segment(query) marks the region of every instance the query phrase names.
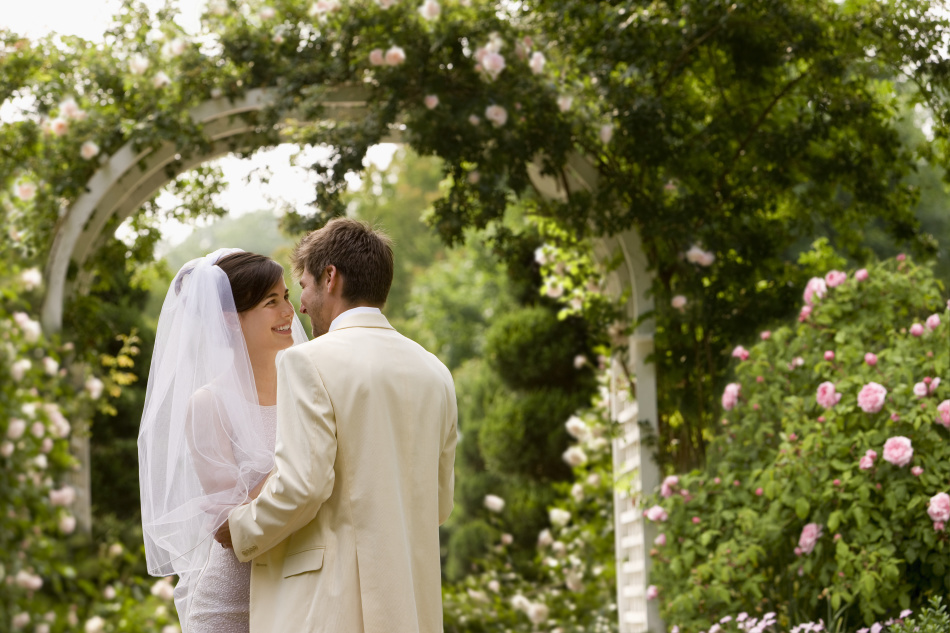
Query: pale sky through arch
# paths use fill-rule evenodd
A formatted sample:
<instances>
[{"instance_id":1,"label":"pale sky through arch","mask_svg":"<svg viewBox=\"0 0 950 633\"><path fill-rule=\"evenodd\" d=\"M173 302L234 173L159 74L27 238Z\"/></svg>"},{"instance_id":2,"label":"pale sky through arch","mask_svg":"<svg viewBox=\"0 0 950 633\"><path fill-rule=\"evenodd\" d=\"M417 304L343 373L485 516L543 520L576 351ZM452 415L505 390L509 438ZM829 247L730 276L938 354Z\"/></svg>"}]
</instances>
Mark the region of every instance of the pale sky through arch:
<instances>
[{"instance_id":1,"label":"pale sky through arch","mask_svg":"<svg viewBox=\"0 0 950 633\"><path fill-rule=\"evenodd\" d=\"M273 149L257 152L252 158L244 160L231 156L224 157L214 162L222 169L228 186L219 199L221 205L235 215L274 207L276 202L290 205L296 208L304 208L314 197L313 173L303 167L293 168L288 165L289 157L297 150L296 146L282 145ZM121 7L121 0L32 0L22 3L5 0L0 16L0 27L34 39L54 33L79 36L92 41L100 40L111 22L111 18ZM188 33L198 33L199 19L207 0L180 0L177 4L180 14L178 22ZM398 146L390 144L382 144L369 149L368 160L384 170L389 164ZM178 243L191 234L193 227L172 221L163 226L163 232L169 242ZM327 153L320 148L309 148L300 164L307 164ZM253 176L250 183L245 182L246 178L257 170L270 168L269 182L265 183ZM164 5L166 0L142 0L153 12ZM170 200L159 197L159 203L173 204ZM354 178L350 183L358 187L359 180Z\"/></svg>"}]
</instances>

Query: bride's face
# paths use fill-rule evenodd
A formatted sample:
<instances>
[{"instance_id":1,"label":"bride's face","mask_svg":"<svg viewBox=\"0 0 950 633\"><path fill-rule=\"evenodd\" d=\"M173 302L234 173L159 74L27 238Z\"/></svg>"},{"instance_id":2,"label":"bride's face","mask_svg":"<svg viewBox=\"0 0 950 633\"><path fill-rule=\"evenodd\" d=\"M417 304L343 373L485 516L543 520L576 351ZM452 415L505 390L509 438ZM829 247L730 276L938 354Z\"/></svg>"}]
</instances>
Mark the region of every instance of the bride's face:
<instances>
[{"instance_id":1,"label":"bride's face","mask_svg":"<svg viewBox=\"0 0 950 633\"><path fill-rule=\"evenodd\" d=\"M280 279L268 292L264 299L256 306L240 314L240 319L243 333L249 351L270 351L277 352L292 346L293 340L291 328L294 314L293 306L289 300L289 294L284 281Z\"/></svg>"}]
</instances>

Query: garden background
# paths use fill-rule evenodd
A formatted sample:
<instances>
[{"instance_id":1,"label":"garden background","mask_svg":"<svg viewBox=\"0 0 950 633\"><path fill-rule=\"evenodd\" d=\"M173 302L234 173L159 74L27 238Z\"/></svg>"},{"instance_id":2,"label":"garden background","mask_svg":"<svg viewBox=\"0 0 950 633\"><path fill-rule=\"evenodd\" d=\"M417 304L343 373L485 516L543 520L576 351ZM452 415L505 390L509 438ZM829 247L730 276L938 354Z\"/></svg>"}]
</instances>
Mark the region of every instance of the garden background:
<instances>
[{"instance_id":1,"label":"garden background","mask_svg":"<svg viewBox=\"0 0 950 633\"><path fill-rule=\"evenodd\" d=\"M136 437L157 315L171 276L184 261L220 246L236 246L285 259L297 235L343 213L383 225L397 242L398 271L386 313L398 329L441 356L458 383L461 433L455 512L442 532L446 630L618 630L613 527L615 489L610 444L618 429L610 398L636 401L626 342L636 324L604 282L617 261L593 257L596 239L634 228L652 267L659 420L643 422L660 468L674 479L632 502L658 526L650 591L669 627L692 633L718 627L784 631L806 621L850 631L894 618L950 591L942 493L950 492L948 374L949 211L947 207L947 15L929 3L644 3L630 2L212 2L192 33L174 21L173 12L128 2L105 37L92 42L60 34L25 40L12 28L1 32L3 258L2 481L3 498L0 621L21 630L153 631L176 626L167 583L145 577L139 524ZM187 123L187 107L209 99L236 99L253 87L275 87L281 99L256 121L261 146L297 147L258 162L250 188L273 192L263 209L230 216L222 162L183 171L128 219L110 223L88 259L75 265L61 333L39 324L54 236L90 177L122 144L176 143L186 155L202 151L202 131ZM599 174L598 188L551 201L535 193L526 164L567 181L565 165L573 152L586 158ZM91 535L75 528L70 440L89 432L94 516ZM327 88L358 83L371 92L370 114L360 120L322 123L319 101ZM313 203L265 184L289 173L311 188ZM395 127L405 141L389 164L374 147ZM200 227L180 244L162 240L176 221ZM887 390L883 398L858 397L871 382ZM288 104L314 123L285 121Z\"/></svg>"}]
</instances>

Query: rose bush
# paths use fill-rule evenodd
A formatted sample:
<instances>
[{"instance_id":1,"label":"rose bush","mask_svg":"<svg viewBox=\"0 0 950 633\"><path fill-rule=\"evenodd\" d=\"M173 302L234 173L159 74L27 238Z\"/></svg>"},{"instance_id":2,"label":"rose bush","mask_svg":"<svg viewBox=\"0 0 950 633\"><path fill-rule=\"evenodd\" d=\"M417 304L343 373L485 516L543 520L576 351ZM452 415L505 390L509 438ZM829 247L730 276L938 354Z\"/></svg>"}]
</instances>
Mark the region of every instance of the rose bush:
<instances>
[{"instance_id":1,"label":"rose bush","mask_svg":"<svg viewBox=\"0 0 950 633\"><path fill-rule=\"evenodd\" d=\"M84 433L95 409L110 411L109 398L117 397L128 375L115 358L105 358L106 365L99 377L91 371L95 357L83 357L72 345L46 335L33 315L31 300L43 280L36 270L23 271L0 263L0 280L3 290L0 299L0 497L4 502L0 522L0 630L19 630L52 633L75 630L144 632L178 630L173 608L164 592L150 592L154 581L145 577L141 530L121 530L111 521L97 521L94 538L79 533L73 509L78 494L69 477L76 462L70 451L70 439L78 433ZM127 338L123 354L130 359L135 338Z\"/></svg>"},{"instance_id":2,"label":"rose bush","mask_svg":"<svg viewBox=\"0 0 950 633\"><path fill-rule=\"evenodd\" d=\"M930 595L946 595L950 588L950 537L944 529L950 510L950 439L945 418L950 347L946 292L927 269L904 257L875 265L844 280L837 274L810 283L803 298L813 309L798 323L773 328L768 336L750 335L748 355L737 355L734 375L724 389L721 433L711 442L706 469L678 475L678 488L688 494L659 494L642 505L658 520L662 538L652 551L655 562L652 575L664 620L684 633L707 631L724 617L741 611L758 618L775 611L779 628L822 619L830 630L854 630L896 616L901 610L920 607ZM929 323L918 336L912 325Z\"/></svg>"}]
</instances>

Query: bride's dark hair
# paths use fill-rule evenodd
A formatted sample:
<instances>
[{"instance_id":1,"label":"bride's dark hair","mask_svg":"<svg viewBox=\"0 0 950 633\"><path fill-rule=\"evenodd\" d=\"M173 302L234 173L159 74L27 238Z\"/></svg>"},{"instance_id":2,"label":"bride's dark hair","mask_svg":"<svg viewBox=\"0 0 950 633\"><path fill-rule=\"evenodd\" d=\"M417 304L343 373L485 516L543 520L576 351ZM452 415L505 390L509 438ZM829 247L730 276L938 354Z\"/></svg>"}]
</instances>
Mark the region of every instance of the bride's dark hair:
<instances>
[{"instance_id":1,"label":"bride's dark hair","mask_svg":"<svg viewBox=\"0 0 950 633\"><path fill-rule=\"evenodd\" d=\"M252 309L264 299L270 289L283 278L284 270L280 264L265 256L249 252L237 252L221 258L216 265L224 270L229 280L235 305L235 309L239 313Z\"/></svg>"}]
</instances>

